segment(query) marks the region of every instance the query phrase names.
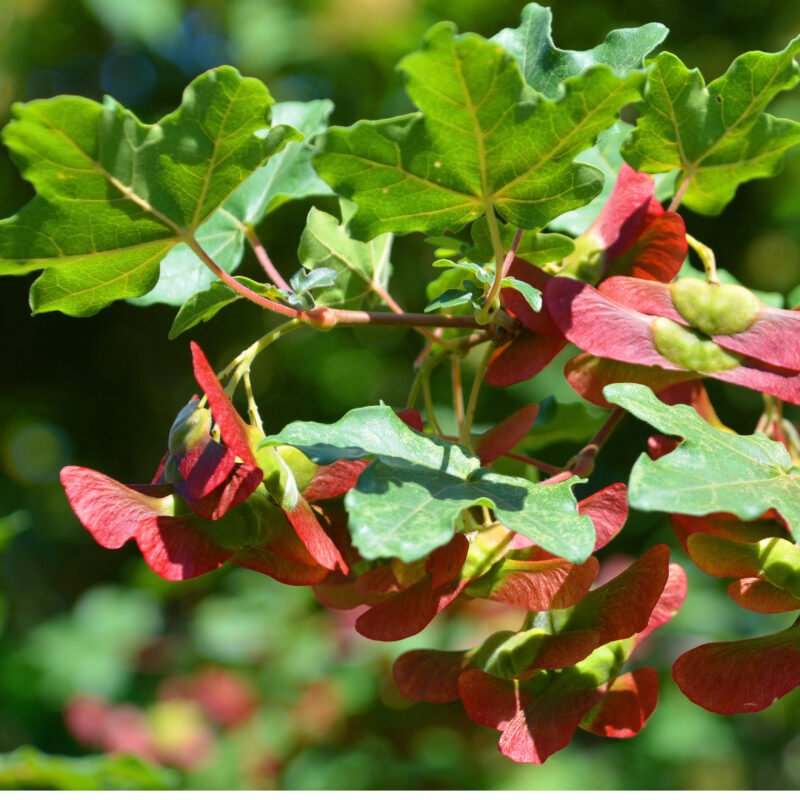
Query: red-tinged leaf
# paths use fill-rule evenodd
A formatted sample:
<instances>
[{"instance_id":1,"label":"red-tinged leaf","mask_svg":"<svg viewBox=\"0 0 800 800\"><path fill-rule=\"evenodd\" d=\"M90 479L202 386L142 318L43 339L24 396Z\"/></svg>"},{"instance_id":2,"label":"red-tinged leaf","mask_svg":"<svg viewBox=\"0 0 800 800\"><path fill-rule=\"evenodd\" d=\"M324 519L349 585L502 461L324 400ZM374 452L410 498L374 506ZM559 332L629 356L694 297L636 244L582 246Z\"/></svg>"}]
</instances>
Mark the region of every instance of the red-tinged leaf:
<instances>
[{"instance_id":1,"label":"red-tinged leaf","mask_svg":"<svg viewBox=\"0 0 800 800\"><path fill-rule=\"evenodd\" d=\"M788 591L779 588L761 578L743 578L729 584L727 588L728 594L734 602L741 607L758 613L765 614L781 613L800 610L800 600Z\"/></svg>"},{"instance_id":2,"label":"red-tinged leaf","mask_svg":"<svg viewBox=\"0 0 800 800\"><path fill-rule=\"evenodd\" d=\"M627 489L624 483L615 483L591 495L578 503L578 513L591 517L596 533L595 552L610 542L624 526L628 514Z\"/></svg>"},{"instance_id":3,"label":"red-tinged leaf","mask_svg":"<svg viewBox=\"0 0 800 800\"><path fill-rule=\"evenodd\" d=\"M670 453L677 447L680 442L664 434L656 434L649 437L647 442L648 446L648 452L652 460L656 460L661 457Z\"/></svg>"},{"instance_id":4,"label":"red-tinged leaf","mask_svg":"<svg viewBox=\"0 0 800 800\"><path fill-rule=\"evenodd\" d=\"M688 586L686 575L682 567L677 564L670 564L666 584L652 612L645 628L636 634L633 650L656 629L670 621L681 607L686 597Z\"/></svg>"},{"instance_id":5,"label":"red-tinged leaf","mask_svg":"<svg viewBox=\"0 0 800 800\"><path fill-rule=\"evenodd\" d=\"M348 577L336 572L327 572L324 580L314 585L312 589L317 600L323 607L335 610L350 610L367 603L367 599L355 590L353 582Z\"/></svg>"},{"instance_id":6,"label":"red-tinged leaf","mask_svg":"<svg viewBox=\"0 0 800 800\"><path fill-rule=\"evenodd\" d=\"M236 465L236 458L232 450L216 441L206 433L197 443L180 455L173 455L173 459L186 485L188 495L199 499L204 497L224 484L231 475Z\"/></svg>"},{"instance_id":7,"label":"red-tinged leaf","mask_svg":"<svg viewBox=\"0 0 800 800\"><path fill-rule=\"evenodd\" d=\"M800 371L800 313L793 310L777 309L762 304L760 312L753 323L745 330L731 334L713 334L711 338L713 342L729 350L764 362L776 367L792 371ZM689 325L674 305L669 286L651 281L625 277L612 277L602 283L598 288L601 293L621 305L645 314L666 317L680 324ZM781 342L780 347L775 348L775 342Z\"/></svg>"},{"instance_id":8,"label":"red-tinged leaf","mask_svg":"<svg viewBox=\"0 0 800 800\"><path fill-rule=\"evenodd\" d=\"M490 385L499 386L508 386L529 379L545 368L566 345L567 341L560 332L554 336L548 336L524 328L513 340L497 349L491 355L485 378Z\"/></svg>"},{"instance_id":9,"label":"red-tinged leaf","mask_svg":"<svg viewBox=\"0 0 800 800\"><path fill-rule=\"evenodd\" d=\"M415 409L403 409L405 410L396 411L397 416L410 427L419 432L423 432L424 426L420 412Z\"/></svg>"},{"instance_id":10,"label":"red-tinged leaf","mask_svg":"<svg viewBox=\"0 0 800 800\"><path fill-rule=\"evenodd\" d=\"M677 323L684 325L689 325L673 305L669 286L655 281L623 276L615 276L604 281L596 288L600 293L618 305L644 314L665 317Z\"/></svg>"},{"instance_id":11,"label":"red-tinged leaf","mask_svg":"<svg viewBox=\"0 0 800 800\"><path fill-rule=\"evenodd\" d=\"M626 738L636 735L644 726L647 720L655 709L658 699L658 675L655 669L645 667L622 675L613 682L603 698L601 704L582 721L581 727L590 732L600 736L618 738Z\"/></svg>"},{"instance_id":12,"label":"red-tinged leaf","mask_svg":"<svg viewBox=\"0 0 800 800\"><path fill-rule=\"evenodd\" d=\"M399 583L391 567L387 565L370 570L357 578L353 584L356 593L362 598L361 603L373 604L367 598L373 595L384 595L394 592L402 591L404 587ZM379 597L376 602L381 602Z\"/></svg>"},{"instance_id":13,"label":"red-tinged leaf","mask_svg":"<svg viewBox=\"0 0 800 800\"><path fill-rule=\"evenodd\" d=\"M551 755L568 744L582 719L602 697L603 692L591 686L570 685L558 678L537 696L527 693L520 682L496 678L477 670L468 670L459 677L459 689L462 701L468 714L474 721L502 731L499 748L503 754L517 762L541 764Z\"/></svg>"},{"instance_id":14,"label":"red-tinged leaf","mask_svg":"<svg viewBox=\"0 0 800 800\"><path fill-rule=\"evenodd\" d=\"M611 193L603 208L589 229L582 235L591 238L606 251L605 263L610 264L637 240L645 229L664 211L653 195L654 183L650 176L636 171L623 162Z\"/></svg>"},{"instance_id":15,"label":"red-tinged leaf","mask_svg":"<svg viewBox=\"0 0 800 800\"><path fill-rule=\"evenodd\" d=\"M269 544L262 548L245 547L234 556L231 561L241 567L265 574L284 584L290 585L301 586L318 584L330 574L328 570L313 561L307 554L304 560L293 560L278 552L274 552ZM339 608L343 606L334 605L328 607ZM344 606L347 608L355 606Z\"/></svg>"},{"instance_id":16,"label":"red-tinged leaf","mask_svg":"<svg viewBox=\"0 0 800 800\"><path fill-rule=\"evenodd\" d=\"M535 422L538 412L538 404L529 404L519 409L507 418L476 438L475 445L475 453L480 459L482 464L488 464L512 450L528 432Z\"/></svg>"},{"instance_id":17,"label":"red-tinged leaf","mask_svg":"<svg viewBox=\"0 0 800 800\"><path fill-rule=\"evenodd\" d=\"M800 628L796 625L788 630L757 638L738 641L712 643L700 646L682 655L674 664L673 676L681 691L693 702L710 711L721 714L752 713L765 708L800 684Z\"/></svg>"},{"instance_id":18,"label":"red-tinged leaf","mask_svg":"<svg viewBox=\"0 0 800 800\"><path fill-rule=\"evenodd\" d=\"M173 581L190 579L217 569L231 558L238 548L227 548L216 543L205 531L195 527L192 523L192 516L175 517L167 516L160 516L144 521L140 527L136 537L137 543L148 566L162 578Z\"/></svg>"},{"instance_id":19,"label":"red-tinged leaf","mask_svg":"<svg viewBox=\"0 0 800 800\"><path fill-rule=\"evenodd\" d=\"M358 632L367 638L379 641L396 641L414 635L424 629L433 619L440 612L460 594L466 584L455 580L433 589L431 576L427 575L421 581L381 602L365 612L356 620L355 627Z\"/></svg>"},{"instance_id":20,"label":"red-tinged leaf","mask_svg":"<svg viewBox=\"0 0 800 800\"><path fill-rule=\"evenodd\" d=\"M800 376L797 372L785 370L766 362L758 361L753 358L747 358L740 366L726 372L713 374L712 377L772 395L789 403L800 404Z\"/></svg>"},{"instance_id":21,"label":"red-tinged leaf","mask_svg":"<svg viewBox=\"0 0 800 800\"><path fill-rule=\"evenodd\" d=\"M540 560L516 560L506 557L469 588L469 594L508 604L529 611L545 611L551 609L563 609L572 606L583 598L589 590L599 571L599 564L593 556L582 564L573 564L562 559Z\"/></svg>"},{"instance_id":22,"label":"red-tinged leaf","mask_svg":"<svg viewBox=\"0 0 800 800\"><path fill-rule=\"evenodd\" d=\"M428 556L425 567L431 576L431 587L436 589L458 578L467 556L469 549L469 542L463 534L456 534L448 543L437 548Z\"/></svg>"},{"instance_id":23,"label":"red-tinged leaf","mask_svg":"<svg viewBox=\"0 0 800 800\"><path fill-rule=\"evenodd\" d=\"M611 581L590 592L576 605L563 630L591 629L599 633L599 645L627 638L645 629L665 587L669 576L669 548L664 544L658 544L639 557L631 566Z\"/></svg>"},{"instance_id":24,"label":"red-tinged leaf","mask_svg":"<svg viewBox=\"0 0 800 800\"><path fill-rule=\"evenodd\" d=\"M670 514L670 521L683 549L688 555L687 542L689 536L696 533L709 535L736 542L754 543L763 539L786 536L787 528L776 516L773 512L769 512L757 520L743 521L728 513L716 513L701 517L677 514Z\"/></svg>"},{"instance_id":25,"label":"red-tinged leaf","mask_svg":"<svg viewBox=\"0 0 800 800\"><path fill-rule=\"evenodd\" d=\"M321 566L329 570L338 570L347 575L348 567L337 547L325 531L307 501L301 497L295 507L291 512L283 510L284 514L315 561Z\"/></svg>"},{"instance_id":26,"label":"red-tinged leaf","mask_svg":"<svg viewBox=\"0 0 800 800\"><path fill-rule=\"evenodd\" d=\"M776 309L765 305L756 319L749 328L739 333L726 335L718 334L712 337L713 341L719 345L740 354L752 357L780 367L795 371L800 370L800 313L795 310ZM776 342L781 343L776 348Z\"/></svg>"},{"instance_id":27,"label":"red-tinged leaf","mask_svg":"<svg viewBox=\"0 0 800 800\"><path fill-rule=\"evenodd\" d=\"M545 305L537 312L530 305L521 292L512 288L503 288L501 292L501 297L507 311L522 322L524 327L548 337L562 338L560 330L551 317ZM552 280L552 276L542 270L519 259L514 259L507 275L527 283L540 291L543 295L548 284Z\"/></svg>"},{"instance_id":28,"label":"red-tinged leaf","mask_svg":"<svg viewBox=\"0 0 800 800\"><path fill-rule=\"evenodd\" d=\"M599 637L596 631L586 630L576 630L559 633L548 634L544 639L535 659L528 667L529 671L544 669L563 669L575 665L590 655L599 645Z\"/></svg>"},{"instance_id":29,"label":"red-tinged leaf","mask_svg":"<svg viewBox=\"0 0 800 800\"><path fill-rule=\"evenodd\" d=\"M213 418L219 429L222 440L242 462L253 466L257 464L252 450L249 432L251 428L240 416L217 378L215 373L202 350L195 342L191 342L191 346L195 378L206 395Z\"/></svg>"},{"instance_id":30,"label":"red-tinged leaf","mask_svg":"<svg viewBox=\"0 0 800 800\"><path fill-rule=\"evenodd\" d=\"M80 521L100 545L109 549L120 549L129 539L135 538L144 523L161 515L169 515L173 508L172 487L167 485L146 485L138 487L128 487L101 473L83 467L67 466L62 469L60 475L69 503Z\"/></svg>"},{"instance_id":31,"label":"red-tinged leaf","mask_svg":"<svg viewBox=\"0 0 800 800\"><path fill-rule=\"evenodd\" d=\"M690 535L687 539L687 551L694 564L708 574L718 577L742 578L747 577L759 577L761 572L760 549L758 543L735 542L725 538L700 533Z\"/></svg>"},{"instance_id":32,"label":"red-tinged leaf","mask_svg":"<svg viewBox=\"0 0 800 800\"><path fill-rule=\"evenodd\" d=\"M259 468L240 463L235 463L229 479L210 493L202 497L197 497L189 491L182 491L182 485L178 484L175 488L187 502L194 513L204 519L215 520L220 518L233 508L246 500L259 486L263 479L263 473Z\"/></svg>"},{"instance_id":33,"label":"red-tinged leaf","mask_svg":"<svg viewBox=\"0 0 800 800\"><path fill-rule=\"evenodd\" d=\"M393 676L401 695L414 702L446 703L459 699L458 677L468 664L467 651L446 652L434 650L415 650L402 654L393 664Z\"/></svg>"},{"instance_id":34,"label":"red-tinged leaf","mask_svg":"<svg viewBox=\"0 0 800 800\"><path fill-rule=\"evenodd\" d=\"M687 373L659 354L654 345L652 330L652 318L617 303L587 284L568 278L554 278L548 285L545 301L555 322L559 325L566 338L591 355L647 366L659 366L667 370ZM654 286L660 285L653 282L641 282Z\"/></svg>"},{"instance_id":35,"label":"red-tinged leaf","mask_svg":"<svg viewBox=\"0 0 800 800\"><path fill-rule=\"evenodd\" d=\"M566 363L564 373L569 384L581 397L598 406L612 408L613 404L608 402L603 395L604 388L610 384L622 382L634 382L649 386L660 397L673 386L695 382L691 380L692 373L666 370L656 366L645 366L594 356L584 352Z\"/></svg>"},{"instance_id":36,"label":"red-tinged leaf","mask_svg":"<svg viewBox=\"0 0 800 800\"><path fill-rule=\"evenodd\" d=\"M340 496L344 494L356 485L360 474L369 462L365 460L350 461L341 459L331 464L320 466L303 494L304 498L309 502L315 502Z\"/></svg>"},{"instance_id":37,"label":"red-tinged leaf","mask_svg":"<svg viewBox=\"0 0 800 800\"><path fill-rule=\"evenodd\" d=\"M679 272L688 252L684 220L677 214L672 212L665 212L648 226L629 249L611 264L607 274L618 275L629 275L637 278L665 283L670 282Z\"/></svg>"},{"instance_id":38,"label":"red-tinged leaf","mask_svg":"<svg viewBox=\"0 0 800 800\"><path fill-rule=\"evenodd\" d=\"M651 326L657 317L649 316L620 305L586 284L568 278L555 278L549 283L545 300L553 317L562 329L566 338L591 355L648 366L658 366L690 378L698 376L680 368L661 355L656 348ZM746 358L740 365L720 372L702 374L769 394L791 403L800 403L800 374L751 358ZM641 282L658 287L655 282Z\"/></svg>"},{"instance_id":39,"label":"red-tinged leaf","mask_svg":"<svg viewBox=\"0 0 800 800\"><path fill-rule=\"evenodd\" d=\"M518 696L518 682L496 677L477 669L467 669L458 677L458 687L459 695L470 718L477 723L503 731L506 727L522 710L531 698L526 695Z\"/></svg>"}]
</instances>

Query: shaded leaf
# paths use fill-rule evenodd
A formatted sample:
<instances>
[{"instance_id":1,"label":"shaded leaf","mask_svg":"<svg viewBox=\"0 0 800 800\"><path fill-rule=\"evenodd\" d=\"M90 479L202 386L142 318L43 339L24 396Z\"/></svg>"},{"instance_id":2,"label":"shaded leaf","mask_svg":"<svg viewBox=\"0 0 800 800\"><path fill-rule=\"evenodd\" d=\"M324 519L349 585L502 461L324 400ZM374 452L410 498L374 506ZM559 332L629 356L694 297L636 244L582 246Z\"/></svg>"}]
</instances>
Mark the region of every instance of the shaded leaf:
<instances>
[{"instance_id":1,"label":"shaded leaf","mask_svg":"<svg viewBox=\"0 0 800 800\"><path fill-rule=\"evenodd\" d=\"M579 515L571 490L572 481L540 486L521 478L500 475L481 468L479 460L457 445L412 430L387 406L354 409L333 425L297 422L262 442L262 446L279 443L293 445L317 463L330 463L341 458L353 460L374 456L374 461L361 473L357 485L345 497L353 542L365 558L396 556L407 562L421 558L452 538L457 517L462 509L481 504L494 509L500 522L551 552L573 561L584 561L594 546L594 530L590 520Z\"/></svg>"}]
</instances>

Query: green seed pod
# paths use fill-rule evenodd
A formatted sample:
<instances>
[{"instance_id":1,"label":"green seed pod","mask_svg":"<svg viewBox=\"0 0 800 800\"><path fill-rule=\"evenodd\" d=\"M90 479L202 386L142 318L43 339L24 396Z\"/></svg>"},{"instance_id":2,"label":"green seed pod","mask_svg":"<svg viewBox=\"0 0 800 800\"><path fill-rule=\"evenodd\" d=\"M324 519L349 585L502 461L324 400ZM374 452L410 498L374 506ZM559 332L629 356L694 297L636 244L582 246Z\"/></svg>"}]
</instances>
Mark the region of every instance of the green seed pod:
<instances>
[{"instance_id":1,"label":"green seed pod","mask_svg":"<svg viewBox=\"0 0 800 800\"><path fill-rule=\"evenodd\" d=\"M193 398L180 411L172 425L169 433L168 450L172 455L180 457L189 449L198 443L202 437L208 435L211 424L211 414L207 408L197 408L198 400Z\"/></svg>"},{"instance_id":2,"label":"green seed pod","mask_svg":"<svg viewBox=\"0 0 800 800\"><path fill-rule=\"evenodd\" d=\"M658 317L653 324L654 343L658 352L672 363L686 370L703 373L716 373L733 369L741 364L741 358L735 354L725 350L703 335L663 317Z\"/></svg>"},{"instance_id":3,"label":"green seed pod","mask_svg":"<svg viewBox=\"0 0 800 800\"><path fill-rule=\"evenodd\" d=\"M671 283L670 290L673 304L684 319L691 325L709 336L739 333L749 328L761 312L762 304L751 292L744 287L732 285L717 285L708 283L700 279L686 277Z\"/></svg>"}]
</instances>

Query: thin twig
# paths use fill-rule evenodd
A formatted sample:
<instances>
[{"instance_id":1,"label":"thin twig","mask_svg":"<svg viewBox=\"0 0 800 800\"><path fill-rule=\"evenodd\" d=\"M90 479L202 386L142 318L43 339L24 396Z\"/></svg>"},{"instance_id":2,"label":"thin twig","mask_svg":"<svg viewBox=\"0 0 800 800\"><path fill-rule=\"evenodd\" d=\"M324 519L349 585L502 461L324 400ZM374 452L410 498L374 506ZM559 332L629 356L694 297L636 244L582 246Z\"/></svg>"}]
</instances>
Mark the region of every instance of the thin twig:
<instances>
[{"instance_id":1,"label":"thin twig","mask_svg":"<svg viewBox=\"0 0 800 800\"><path fill-rule=\"evenodd\" d=\"M291 291L291 288L275 267L262 244L256 235L252 226L246 225L244 228L244 233L247 240L251 246L259 262L267 275L276 287L284 290Z\"/></svg>"}]
</instances>

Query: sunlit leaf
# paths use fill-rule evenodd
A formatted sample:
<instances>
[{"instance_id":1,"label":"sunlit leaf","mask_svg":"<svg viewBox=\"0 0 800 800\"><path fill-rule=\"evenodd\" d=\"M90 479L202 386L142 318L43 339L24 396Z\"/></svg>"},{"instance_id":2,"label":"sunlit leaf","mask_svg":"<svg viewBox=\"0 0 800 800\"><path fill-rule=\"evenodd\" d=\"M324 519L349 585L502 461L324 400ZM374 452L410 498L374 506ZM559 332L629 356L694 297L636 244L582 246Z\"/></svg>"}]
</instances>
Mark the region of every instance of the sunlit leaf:
<instances>
[{"instance_id":1,"label":"sunlit leaf","mask_svg":"<svg viewBox=\"0 0 800 800\"><path fill-rule=\"evenodd\" d=\"M439 23L426 34L423 50L406 57L399 67L405 72L407 93L422 112L375 122L360 122L350 128L330 128L323 138L315 163L318 172L339 193L359 203L351 225L354 235L365 238L387 231L402 233L418 230L434 234L457 229L494 207L507 222L524 229L538 228L562 213L586 203L602 189L601 174L594 168L572 161L577 154L591 146L599 133L614 123L620 107L637 99L644 74L636 71L621 79L609 66L597 65L566 81L563 99L547 100L525 85L515 60L497 45L473 34L456 36L452 23Z\"/></svg>"},{"instance_id":2,"label":"sunlit leaf","mask_svg":"<svg viewBox=\"0 0 800 800\"><path fill-rule=\"evenodd\" d=\"M263 84L254 79L242 78L234 68L223 67L204 73L187 87L180 107L153 125L145 125L110 97L102 105L82 97L63 96L14 106L14 120L4 129L4 140L23 175L35 186L38 195L14 216L0 224L0 273L22 273L45 269L31 289L31 304L35 311L59 310L74 316L89 316L118 298L142 296L157 283L160 262L175 244L189 239L256 167L300 134L285 125L268 129L272 99Z\"/></svg>"},{"instance_id":3,"label":"sunlit leaf","mask_svg":"<svg viewBox=\"0 0 800 800\"><path fill-rule=\"evenodd\" d=\"M636 169L645 172L663 172L675 168L681 169L675 186L689 181L682 202L689 208L702 214L717 215L733 197L738 185L752 179L774 175L780 170L786 150L800 142L800 123L771 116L763 111L778 92L790 89L797 83L800 70L794 59L800 48L799 36L778 53L749 52L737 57L725 74L706 86L698 69L690 70L673 54L664 51L656 58L649 72L643 112L622 151L625 160Z\"/></svg>"}]
</instances>

